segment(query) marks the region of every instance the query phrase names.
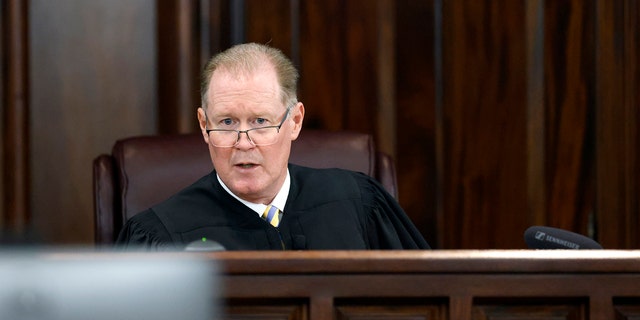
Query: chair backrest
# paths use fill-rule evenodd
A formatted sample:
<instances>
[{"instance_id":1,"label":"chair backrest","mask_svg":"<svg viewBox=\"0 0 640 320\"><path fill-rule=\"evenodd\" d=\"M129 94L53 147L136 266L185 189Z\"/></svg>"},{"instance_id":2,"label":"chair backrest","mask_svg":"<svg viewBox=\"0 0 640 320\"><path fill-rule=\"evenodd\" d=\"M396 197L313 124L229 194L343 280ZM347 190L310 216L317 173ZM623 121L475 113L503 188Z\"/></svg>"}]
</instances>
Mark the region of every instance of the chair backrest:
<instances>
[{"instance_id":1,"label":"chair backrest","mask_svg":"<svg viewBox=\"0 0 640 320\"><path fill-rule=\"evenodd\" d=\"M176 135L143 136L124 139L116 142L111 153L98 156L93 163L94 212L95 216L95 239L97 244L112 244L125 221L137 213L158 203L212 171L212 165L207 148L200 133ZM393 196L397 196L397 185L394 162L388 155L377 151L371 135L352 132L334 132L304 129L292 146L290 158L291 163L318 168L342 168L362 172L377 179Z\"/></svg>"}]
</instances>

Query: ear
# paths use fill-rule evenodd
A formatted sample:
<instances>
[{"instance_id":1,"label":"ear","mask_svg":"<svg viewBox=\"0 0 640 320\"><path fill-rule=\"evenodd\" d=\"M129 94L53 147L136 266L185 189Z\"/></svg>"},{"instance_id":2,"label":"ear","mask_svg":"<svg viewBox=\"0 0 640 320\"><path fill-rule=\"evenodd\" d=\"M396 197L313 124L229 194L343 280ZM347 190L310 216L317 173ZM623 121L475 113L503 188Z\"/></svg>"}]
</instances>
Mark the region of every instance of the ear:
<instances>
[{"instance_id":1,"label":"ear","mask_svg":"<svg viewBox=\"0 0 640 320\"><path fill-rule=\"evenodd\" d=\"M292 112L291 117L293 124L293 128L291 134L291 141L296 140L302 128L302 125L305 111L303 103L299 102L298 102L291 112Z\"/></svg>"},{"instance_id":2,"label":"ear","mask_svg":"<svg viewBox=\"0 0 640 320\"><path fill-rule=\"evenodd\" d=\"M205 110L201 107L197 109L197 116L202 135L205 142L205 143L209 144L209 136L206 132L207 122L207 118L205 112Z\"/></svg>"}]
</instances>

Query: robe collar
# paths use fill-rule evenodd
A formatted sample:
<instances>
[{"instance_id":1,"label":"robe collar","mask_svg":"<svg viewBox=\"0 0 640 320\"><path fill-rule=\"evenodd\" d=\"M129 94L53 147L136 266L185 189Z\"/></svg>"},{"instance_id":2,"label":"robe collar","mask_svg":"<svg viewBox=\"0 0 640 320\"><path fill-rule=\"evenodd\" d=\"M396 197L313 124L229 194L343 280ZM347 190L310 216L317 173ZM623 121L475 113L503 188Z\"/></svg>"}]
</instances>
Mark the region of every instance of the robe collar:
<instances>
[{"instance_id":1,"label":"robe collar","mask_svg":"<svg viewBox=\"0 0 640 320\"><path fill-rule=\"evenodd\" d=\"M291 184L291 180L290 176L289 169L287 169L287 174L284 182L282 186L274 199L270 204L276 206L280 211L284 213L285 207L287 200ZM266 208L268 206L264 204L250 202L240 198L232 192L220 178L216 171L216 176L219 182L223 189L233 197L254 211L261 217Z\"/></svg>"}]
</instances>

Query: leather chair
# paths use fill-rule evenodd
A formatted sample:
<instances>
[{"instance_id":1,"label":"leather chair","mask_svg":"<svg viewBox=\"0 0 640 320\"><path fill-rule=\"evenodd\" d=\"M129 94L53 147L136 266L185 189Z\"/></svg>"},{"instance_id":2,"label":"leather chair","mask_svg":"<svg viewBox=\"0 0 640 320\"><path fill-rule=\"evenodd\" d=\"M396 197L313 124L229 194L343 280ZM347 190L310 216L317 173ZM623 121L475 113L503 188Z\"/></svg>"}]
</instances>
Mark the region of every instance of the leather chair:
<instances>
[{"instance_id":1,"label":"leather chair","mask_svg":"<svg viewBox=\"0 0 640 320\"><path fill-rule=\"evenodd\" d=\"M125 221L137 213L158 203L212 171L213 167L209 156L208 149L200 133L176 135L142 136L123 139L116 142L111 153L98 156L93 163L93 181L95 225L95 242L100 245L112 244L117 236ZM393 196L397 196L397 184L394 163L388 155L377 151L371 135L351 132L334 132L303 129L298 139L293 142L290 158L291 163L312 167L321 168L337 167L362 172L376 178Z\"/></svg>"}]
</instances>

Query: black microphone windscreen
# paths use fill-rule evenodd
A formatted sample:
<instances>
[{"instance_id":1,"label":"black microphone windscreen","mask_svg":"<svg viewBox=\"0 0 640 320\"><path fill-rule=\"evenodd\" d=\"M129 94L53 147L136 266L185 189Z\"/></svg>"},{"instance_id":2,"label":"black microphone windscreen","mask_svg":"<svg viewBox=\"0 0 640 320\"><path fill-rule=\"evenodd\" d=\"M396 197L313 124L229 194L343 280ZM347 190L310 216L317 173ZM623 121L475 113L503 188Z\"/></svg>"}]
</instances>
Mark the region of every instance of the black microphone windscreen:
<instances>
[{"instance_id":1,"label":"black microphone windscreen","mask_svg":"<svg viewBox=\"0 0 640 320\"><path fill-rule=\"evenodd\" d=\"M603 247L597 242L590 238L576 233L561 229L544 226L532 226L527 229L524 234L524 239L527 245L531 249L603 249Z\"/></svg>"}]
</instances>

